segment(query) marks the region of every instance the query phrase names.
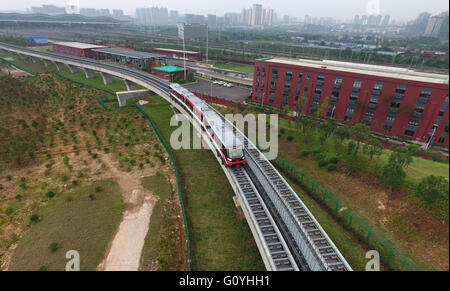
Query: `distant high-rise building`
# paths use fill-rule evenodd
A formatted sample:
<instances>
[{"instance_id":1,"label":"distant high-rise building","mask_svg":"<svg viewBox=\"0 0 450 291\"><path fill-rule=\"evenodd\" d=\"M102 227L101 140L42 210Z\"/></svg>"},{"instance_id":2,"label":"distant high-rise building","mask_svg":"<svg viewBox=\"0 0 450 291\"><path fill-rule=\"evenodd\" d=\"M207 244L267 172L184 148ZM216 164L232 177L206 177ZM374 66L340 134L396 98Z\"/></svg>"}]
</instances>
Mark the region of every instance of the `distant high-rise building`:
<instances>
[{"instance_id":1,"label":"distant high-rise building","mask_svg":"<svg viewBox=\"0 0 450 291\"><path fill-rule=\"evenodd\" d=\"M139 23L143 25L153 26L162 25L168 25L169 23L169 18L168 9L166 8L161 8L154 7L150 8L137 8L136 11L136 17Z\"/></svg>"},{"instance_id":2,"label":"distant high-rise building","mask_svg":"<svg viewBox=\"0 0 450 291\"><path fill-rule=\"evenodd\" d=\"M367 15L363 15L361 19L361 24L363 25L367 25L368 23L368 19Z\"/></svg>"},{"instance_id":3,"label":"distant high-rise building","mask_svg":"<svg viewBox=\"0 0 450 291\"><path fill-rule=\"evenodd\" d=\"M98 12L99 10L98 16L102 16L107 17L111 16L109 9L99 9Z\"/></svg>"},{"instance_id":4,"label":"distant high-rise building","mask_svg":"<svg viewBox=\"0 0 450 291\"><path fill-rule=\"evenodd\" d=\"M185 14L185 19L187 24L203 24L205 23L205 19L204 15L189 14Z\"/></svg>"},{"instance_id":5,"label":"distant high-rise building","mask_svg":"<svg viewBox=\"0 0 450 291\"><path fill-rule=\"evenodd\" d=\"M115 18L121 20L119 19L124 19L125 15L124 16L124 11L119 9L114 9L113 12L112 16Z\"/></svg>"},{"instance_id":6,"label":"distant high-rise building","mask_svg":"<svg viewBox=\"0 0 450 291\"><path fill-rule=\"evenodd\" d=\"M241 14L237 13L225 13L224 16L224 24L227 25L227 23L232 26L239 25L241 22Z\"/></svg>"},{"instance_id":7,"label":"distant high-rise building","mask_svg":"<svg viewBox=\"0 0 450 291\"><path fill-rule=\"evenodd\" d=\"M31 10L32 13L43 14L51 15L66 14L66 8L64 7L58 7L54 5L43 5L40 7L32 7Z\"/></svg>"},{"instance_id":8,"label":"distant high-rise building","mask_svg":"<svg viewBox=\"0 0 450 291\"><path fill-rule=\"evenodd\" d=\"M413 36L419 36L424 35L430 20L431 14L426 12L423 12L414 20L409 23L406 29L407 34Z\"/></svg>"},{"instance_id":9,"label":"distant high-rise building","mask_svg":"<svg viewBox=\"0 0 450 291\"><path fill-rule=\"evenodd\" d=\"M273 26L274 15L274 11L273 9L269 9L267 12L266 23L267 26Z\"/></svg>"},{"instance_id":10,"label":"distant high-rise building","mask_svg":"<svg viewBox=\"0 0 450 291\"><path fill-rule=\"evenodd\" d=\"M382 22L383 18L381 14L376 16L376 20L375 25L380 26Z\"/></svg>"},{"instance_id":11,"label":"distant high-rise building","mask_svg":"<svg viewBox=\"0 0 450 291\"><path fill-rule=\"evenodd\" d=\"M207 23L210 28L213 28L217 26L217 17L216 15L208 14L207 17Z\"/></svg>"},{"instance_id":12,"label":"distant high-rise building","mask_svg":"<svg viewBox=\"0 0 450 291\"><path fill-rule=\"evenodd\" d=\"M388 26L390 22L390 15L388 14L386 15L385 16L383 20L382 25L383 26Z\"/></svg>"},{"instance_id":13,"label":"distant high-rise building","mask_svg":"<svg viewBox=\"0 0 450 291\"><path fill-rule=\"evenodd\" d=\"M178 11L174 10L170 10L172 11L169 11L169 23L171 24L175 24L179 22L179 16Z\"/></svg>"},{"instance_id":14,"label":"distant high-rise building","mask_svg":"<svg viewBox=\"0 0 450 291\"><path fill-rule=\"evenodd\" d=\"M309 25L312 24L312 20L311 16L307 15L306 14L304 20L305 24Z\"/></svg>"},{"instance_id":15,"label":"distant high-rise building","mask_svg":"<svg viewBox=\"0 0 450 291\"><path fill-rule=\"evenodd\" d=\"M249 25L250 26L252 22L252 9L247 9L243 8L241 14L241 23L245 25Z\"/></svg>"},{"instance_id":16,"label":"distant high-rise building","mask_svg":"<svg viewBox=\"0 0 450 291\"><path fill-rule=\"evenodd\" d=\"M439 15L435 15L437 16L433 16L430 18L424 33L424 36L432 37L436 37L438 34L440 30L444 20L444 17L443 17Z\"/></svg>"},{"instance_id":17,"label":"distant high-rise building","mask_svg":"<svg viewBox=\"0 0 450 291\"><path fill-rule=\"evenodd\" d=\"M80 14L86 16L91 17L95 17L96 15L96 10L93 8L81 8L80 10Z\"/></svg>"},{"instance_id":18,"label":"distant high-rise building","mask_svg":"<svg viewBox=\"0 0 450 291\"><path fill-rule=\"evenodd\" d=\"M247 9L242 9L240 19L241 24L256 27L268 26L272 26L274 19L274 13L273 9L265 9L262 5L258 4L253 4L251 8Z\"/></svg>"},{"instance_id":19,"label":"distant high-rise building","mask_svg":"<svg viewBox=\"0 0 450 291\"><path fill-rule=\"evenodd\" d=\"M359 15L355 15L353 23L356 24L360 24L360 19Z\"/></svg>"},{"instance_id":20,"label":"distant high-rise building","mask_svg":"<svg viewBox=\"0 0 450 291\"><path fill-rule=\"evenodd\" d=\"M258 4L254 4L252 7L251 14L251 25L254 26L259 26L263 24L263 9L262 5Z\"/></svg>"}]
</instances>

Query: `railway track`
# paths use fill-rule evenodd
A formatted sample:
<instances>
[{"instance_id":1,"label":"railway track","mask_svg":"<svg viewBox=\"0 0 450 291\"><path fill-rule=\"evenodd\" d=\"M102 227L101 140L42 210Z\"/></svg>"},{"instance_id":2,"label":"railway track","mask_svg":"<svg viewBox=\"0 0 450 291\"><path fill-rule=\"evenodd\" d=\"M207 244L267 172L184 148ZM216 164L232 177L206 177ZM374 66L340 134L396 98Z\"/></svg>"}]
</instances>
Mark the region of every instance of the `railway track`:
<instances>
[{"instance_id":1,"label":"railway track","mask_svg":"<svg viewBox=\"0 0 450 291\"><path fill-rule=\"evenodd\" d=\"M279 227L294 256L297 263L303 270L330 271L351 271L352 269L340 252L302 201L281 175L259 149L236 127L236 133L237 137L244 141L244 145L246 154L247 164L255 183L260 185L260 192L264 192L264 198L270 208L271 213L275 217ZM233 124L227 120L221 115L227 122L227 126L235 128Z\"/></svg>"},{"instance_id":2,"label":"railway track","mask_svg":"<svg viewBox=\"0 0 450 291\"><path fill-rule=\"evenodd\" d=\"M241 206L252 231L265 264L268 270L289 271L299 270L336 271L351 271L350 266L314 217L281 175L251 141L237 128L216 111L226 126L230 127L244 143L247 162L247 166L224 169L237 194ZM170 84L167 82L147 73L133 69L88 59L32 50L26 48L0 43L0 49L11 51L19 54L82 67L110 74L142 85L153 91L158 92L167 100L174 105L169 95Z\"/></svg>"}]
</instances>

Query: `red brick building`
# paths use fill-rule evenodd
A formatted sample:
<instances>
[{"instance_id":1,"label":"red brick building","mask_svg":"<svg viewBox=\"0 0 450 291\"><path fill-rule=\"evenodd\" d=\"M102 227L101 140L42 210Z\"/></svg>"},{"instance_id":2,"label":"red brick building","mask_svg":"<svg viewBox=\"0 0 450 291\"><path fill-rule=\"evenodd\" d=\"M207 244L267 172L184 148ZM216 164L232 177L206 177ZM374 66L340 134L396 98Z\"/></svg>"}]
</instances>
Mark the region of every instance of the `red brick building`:
<instances>
[{"instance_id":1,"label":"red brick building","mask_svg":"<svg viewBox=\"0 0 450 291\"><path fill-rule=\"evenodd\" d=\"M183 50L179 50L162 48L153 48L152 51L153 53L165 55L166 57L173 58L179 58L183 59L184 57L184 52ZM199 52L189 51L185 51L186 53L186 59L198 61L203 61L204 58L203 53Z\"/></svg>"},{"instance_id":2,"label":"red brick building","mask_svg":"<svg viewBox=\"0 0 450 291\"><path fill-rule=\"evenodd\" d=\"M91 58L93 57L92 49L104 48L106 46L102 46L82 43L74 42L56 42L52 44L54 52L73 56Z\"/></svg>"},{"instance_id":3,"label":"red brick building","mask_svg":"<svg viewBox=\"0 0 450 291\"><path fill-rule=\"evenodd\" d=\"M434 142L449 147L449 95L448 75L431 74L415 72L406 69L331 61L320 61L281 59L262 59L255 61L255 69L252 99L256 102L260 102L279 107L289 106L293 110L311 114L323 111L324 116L332 117L342 122L370 124L373 130L395 136L406 136L421 142ZM306 102L300 106L301 100L304 95Z\"/></svg>"}]
</instances>

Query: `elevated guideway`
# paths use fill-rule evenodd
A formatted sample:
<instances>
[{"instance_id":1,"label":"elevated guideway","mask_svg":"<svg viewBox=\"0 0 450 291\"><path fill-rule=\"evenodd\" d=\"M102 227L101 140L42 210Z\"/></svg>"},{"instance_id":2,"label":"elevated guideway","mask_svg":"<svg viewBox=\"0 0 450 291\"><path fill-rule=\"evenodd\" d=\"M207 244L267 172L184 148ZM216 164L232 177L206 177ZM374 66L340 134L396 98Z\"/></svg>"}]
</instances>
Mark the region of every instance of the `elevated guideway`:
<instances>
[{"instance_id":1,"label":"elevated guideway","mask_svg":"<svg viewBox=\"0 0 450 291\"><path fill-rule=\"evenodd\" d=\"M251 230L267 270L278 271L312 270L317 271L348 271L353 270L320 225L294 191L274 167L257 148L240 130L236 129L237 134L245 143L247 167L226 168L222 166L225 173L238 198L240 204ZM22 47L0 43L0 49L14 53L23 57L30 58L34 61L43 60L47 65L53 61L59 70L66 65L74 71L78 68L83 68L88 79L95 72L101 72L105 85L112 75L123 80L131 90L137 84L152 91L167 100L175 108L189 118L191 122L195 122L188 110L173 100L169 93L170 84L166 81L142 71L89 59L38 51ZM227 121L226 125L235 128L231 123Z\"/></svg>"}]
</instances>

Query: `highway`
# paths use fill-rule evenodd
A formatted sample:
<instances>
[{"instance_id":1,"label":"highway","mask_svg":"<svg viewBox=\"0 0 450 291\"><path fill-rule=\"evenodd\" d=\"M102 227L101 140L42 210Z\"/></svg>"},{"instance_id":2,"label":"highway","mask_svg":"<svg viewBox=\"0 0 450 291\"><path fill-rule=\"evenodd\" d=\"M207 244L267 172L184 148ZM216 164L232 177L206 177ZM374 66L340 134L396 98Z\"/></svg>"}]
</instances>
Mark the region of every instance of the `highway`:
<instances>
[{"instance_id":1,"label":"highway","mask_svg":"<svg viewBox=\"0 0 450 291\"><path fill-rule=\"evenodd\" d=\"M247 165L243 167L227 168L221 165L237 197L251 230L267 270L274 271L352 271L351 267L311 213L298 196L281 175L252 142L248 140L242 132L217 112L226 121L225 125L231 127L244 142ZM170 84L166 81L142 71L89 59L33 50L23 47L0 43L0 49L31 58L36 62L39 58L45 62L54 62L60 70L65 65L77 67L81 67L88 76L88 71L94 71L120 78L127 82L138 84L154 92L164 98L194 123L194 118L187 108L174 101L169 92Z\"/></svg>"}]
</instances>

